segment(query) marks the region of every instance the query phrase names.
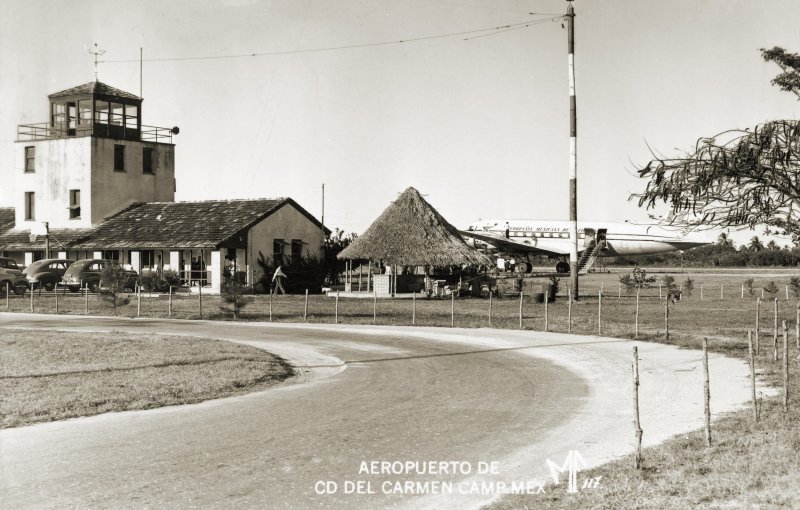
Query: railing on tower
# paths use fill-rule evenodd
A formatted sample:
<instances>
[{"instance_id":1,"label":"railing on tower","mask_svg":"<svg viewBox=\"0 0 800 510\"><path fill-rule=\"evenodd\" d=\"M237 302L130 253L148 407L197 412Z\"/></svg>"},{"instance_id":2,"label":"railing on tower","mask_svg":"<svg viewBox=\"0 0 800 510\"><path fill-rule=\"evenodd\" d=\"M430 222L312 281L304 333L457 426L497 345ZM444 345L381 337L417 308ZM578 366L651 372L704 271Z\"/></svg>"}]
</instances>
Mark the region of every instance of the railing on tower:
<instances>
[{"instance_id":1,"label":"railing on tower","mask_svg":"<svg viewBox=\"0 0 800 510\"><path fill-rule=\"evenodd\" d=\"M48 122L43 123L25 124L18 125L17 134L17 142L45 140L89 136L108 137L118 139L136 139L142 141L172 144L173 128L141 125L141 131L123 126L104 124L87 124L74 127L70 127L59 125L54 125Z\"/></svg>"}]
</instances>

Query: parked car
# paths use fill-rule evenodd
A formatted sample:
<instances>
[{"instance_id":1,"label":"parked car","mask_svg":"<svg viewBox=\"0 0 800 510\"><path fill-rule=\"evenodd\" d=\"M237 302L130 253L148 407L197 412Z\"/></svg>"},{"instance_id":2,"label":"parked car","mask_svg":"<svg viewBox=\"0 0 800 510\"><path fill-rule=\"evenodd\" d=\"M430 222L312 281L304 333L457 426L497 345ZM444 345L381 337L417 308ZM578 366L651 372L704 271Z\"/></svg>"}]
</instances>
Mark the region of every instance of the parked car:
<instances>
[{"instance_id":1,"label":"parked car","mask_svg":"<svg viewBox=\"0 0 800 510\"><path fill-rule=\"evenodd\" d=\"M24 295L28 287L28 281L15 261L9 258L0 257L0 293L5 294L7 288L11 290L18 295Z\"/></svg>"},{"instance_id":2,"label":"parked car","mask_svg":"<svg viewBox=\"0 0 800 510\"><path fill-rule=\"evenodd\" d=\"M28 283L32 285L32 288L39 287L49 291L54 289L67 269L74 261L65 259L42 259L31 264L25 268L22 272L27 278Z\"/></svg>"},{"instance_id":3,"label":"parked car","mask_svg":"<svg viewBox=\"0 0 800 510\"><path fill-rule=\"evenodd\" d=\"M70 292L77 292L84 286L93 292L97 291L100 287L101 276L104 269L110 265L120 265L115 261L100 259L84 259L75 262L70 265L62 276L61 283L69 288ZM126 283L125 287L130 290L134 290L138 276L135 271L128 269L124 269L126 276Z\"/></svg>"}]
</instances>

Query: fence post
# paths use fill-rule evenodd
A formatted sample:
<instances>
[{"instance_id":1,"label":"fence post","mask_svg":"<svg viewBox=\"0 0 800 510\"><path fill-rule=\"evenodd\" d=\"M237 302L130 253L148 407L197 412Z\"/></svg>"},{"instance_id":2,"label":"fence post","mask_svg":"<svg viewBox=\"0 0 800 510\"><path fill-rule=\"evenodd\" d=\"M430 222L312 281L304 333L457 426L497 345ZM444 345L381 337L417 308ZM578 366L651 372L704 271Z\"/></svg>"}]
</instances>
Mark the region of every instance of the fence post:
<instances>
[{"instance_id":1,"label":"fence post","mask_svg":"<svg viewBox=\"0 0 800 510\"><path fill-rule=\"evenodd\" d=\"M204 319L203 318L202 301L202 284L198 284L199 294L199 308L200 320Z\"/></svg>"},{"instance_id":2,"label":"fence post","mask_svg":"<svg viewBox=\"0 0 800 510\"><path fill-rule=\"evenodd\" d=\"M721 284L720 291L720 300L723 300L724 298L724 284Z\"/></svg>"},{"instance_id":3,"label":"fence post","mask_svg":"<svg viewBox=\"0 0 800 510\"><path fill-rule=\"evenodd\" d=\"M785 288L785 298L788 302L789 298L789 292L788 285L786 285Z\"/></svg>"},{"instance_id":4,"label":"fence post","mask_svg":"<svg viewBox=\"0 0 800 510\"><path fill-rule=\"evenodd\" d=\"M756 396L756 392L755 369L754 364L755 362L753 345L752 330L748 330L748 356L750 367L751 394L754 416L754 421L758 423L758 412Z\"/></svg>"},{"instance_id":5,"label":"fence post","mask_svg":"<svg viewBox=\"0 0 800 510\"><path fill-rule=\"evenodd\" d=\"M10 283L6 281L6 311L10 311Z\"/></svg>"},{"instance_id":6,"label":"fence post","mask_svg":"<svg viewBox=\"0 0 800 510\"><path fill-rule=\"evenodd\" d=\"M756 356L760 355L760 335L759 337L760 331L759 325L760 319L760 310L761 298L759 297L756 302L756 310L755 333L755 344Z\"/></svg>"},{"instance_id":7,"label":"fence post","mask_svg":"<svg viewBox=\"0 0 800 510\"><path fill-rule=\"evenodd\" d=\"M59 312L58 289L58 282L55 282L54 290L55 304L55 308L56 312L55 312L58 316Z\"/></svg>"},{"instance_id":8,"label":"fence post","mask_svg":"<svg viewBox=\"0 0 800 510\"><path fill-rule=\"evenodd\" d=\"M800 352L800 303L798 303L796 309L796 347Z\"/></svg>"},{"instance_id":9,"label":"fence post","mask_svg":"<svg viewBox=\"0 0 800 510\"><path fill-rule=\"evenodd\" d=\"M786 321L782 321L783 339L783 354L784 388L784 396L783 400L784 412L788 412L789 384L788 361L788 331Z\"/></svg>"},{"instance_id":10,"label":"fence post","mask_svg":"<svg viewBox=\"0 0 800 510\"><path fill-rule=\"evenodd\" d=\"M774 300L774 304L773 339L773 361L778 361L778 349L777 345L778 337L778 301L777 296Z\"/></svg>"},{"instance_id":11,"label":"fence post","mask_svg":"<svg viewBox=\"0 0 800 510\"><path fill-rule=\"evenodd\" d=\"M639 400L638 396L639 380L638 357L638 350L637 346L633 346L633 363L632 367L633 383L633 395L634 417L634 423L637 447L634 459L634 466L636 469L640 469L641 463L641 445L643 432L640 425Z\"/></svg>"},{"instance_id":12,"label":"fence post","mask_svg":"<svg viewBox=\"0 0 800 510\"><path fill-rule=\"evenodd\" d=\"M618 283L618 298L621 298L621 283Z\"/></svg>"},{"instance_id":13,"label":"fence post","mask_svg":"<svg viewBox=\"0 0 800 510\"><path fill-rule=\"evenodd\" d=\"M269 295L269 321L272 322L273 320L273 292L270 284Z\"/></svg>"},{"instance_id":14,"label":"fence post","mask_svg":"<svg viewBox=\"0 0 800 510\"><path fill-rule=\"evenodd\" d=\"M598 296L599 296L598 305L598 335L602 335L602 289L601 289Z\"/></svg>"},{"instance_id":15,"label":"fence post","mask_svg":"<svg viewBox=\"0 0 800 510\"><path fill-rule=\"evenodd\" d=\"M744 284L742 284L741 289L741 299L745 298L744 297Z\"/></svg>"},{"instance_id":16,"label":"fence post","mask_svg":"<svg viewBox=\"0 0 800 510\"><path fill-rule=\"evenodd\" d=\"M635 338L638 338L639 334L639 303L640 295L638 287L637 290L636 298L635 319Z\"/></svg>"},{"instance_id":17,"label":"fence post","mask_svg":"<svg viewBox=\"0 0 800 510\"><path fill-rule=\"evenodd\" d=\"M34 314L34 294L33 283L31 283L30 286L30 312Z\"/></svg>"},{"instance_id":18,"label":"fence post","mask_svg":"<svg viewBox=\"0 0 800 510\"><path fill-rule=\"evenodd\" d=\"M523 293L524 292L520 291L519 298L520 298L519 303L519 330L523 329Z\"/></svg>"},{"instance_id":19,"label":"fence post","mask_svg":"<svg viewBox=\"0 0 800 510\"><path fill-rule=\"evenodd\" d=\"M85 315L89 315L89 296L88 287L84 287L85 301Z\"/></svg>"},{"instance_id":20,"label":"fence post","mask_svg":"<svg viewBox=\"0 0 800 510\"><path fill-rule=\"evenodd\" d=\"M136 286L137 300L137 317L140 317L141 307L141 287L137 282Z\"/></svg>"},{"instance_id":21,"label":"fence post","mask_svg":"<svg viewBox=\"0 0 800 510\"><path fill-rule=\"evenodd\" d=\"M549 292L545 294L544 305L544 331L547 332L549 328L548 304L549 300Z\"/></svg>"},{"instance_id":22,"label":"fence post","mask_svg":"<svg viewBox=\"0 0 800 510\"><path fill-rule=\"evenodd\" d=\"M659 284L659 298L661 299L663 297L662 294L662 286L663 285ZM702 284L701 286L701 297L702 295Z\"/></svg>"},{"instance_id":23,"label":"fence post","mask_svg":"<svg viewBox=\"0 0 800 510\"><path fill-rule=\"evenodd\" d=\"M339 290L336 291L335 304L335 324L338 324L339 301Z\"/></svg>"},{"instance_id":24,"label":"fence post","mask_svg":"<svg viewBox=\"0 0 800 510\"><path fill-rule=\"evenodd\" d=\"M172 317L172 300L173 288L170 284L169 288L168 301L168 317Z\"/></svg>"},{"instance_id":25,"label":"fence post","mask_svg":"<svg viewBox=\"0 0 800 510\"><path fill-rule=\"evenodd\" d=\"M669 340L669 298L668 296L665 300L665 338Z\"/></svg>"},{"instance_id":26,"label":"fence post","mask_svg":"<svg viewBox=\"0 0 800 510\"><path fill-rule=\"evenodd\" d=\"M489 327L492 327L492 293L493 295L491 288L489 290L489 310L488 315L489 323Z\"/></svg>"},{"instance_id":27,"label":"fence post","mask_svg":"<svg viewBox=\"0 0 800 510\"><path fill-rule=\"evenodd\" d=\"M308 289L305 289L305 298L304 307L303 318L304 322L307 322L308 302Z\"/></svg>"},{"instance_id":28,"label":"fence post","mask_svg":"<svg viewBox=\"0 0 800 510\"><path fill-rule=\"evenodd\" d=\"M415 325L416 309L416 291L412 291L412 325Z\"/></svg>"},{"instance_id":29,"label":"fence post","mask_svg":"<svg viewBox=\"0 0 800 510\"><path fill-rule=\"evenodd\" d=\"M572 300L571 289L568 289L568 333L571 333L572 325L571 314L572 316Z\"/></svg>"},{"instance_id":30,"label":"fence post","mask_svg":"<svg viewBox=\"0 0 800 510\"><path fill-rule=\"evenodd\" d=\"M703 358L704 380L704 401L705 423L705 431L706 445L711 447L711 424L710 401L710 395L709 372L708 363L707 338L703 338Z\"/></svg>"},{"instance_id":31,"label":"fence post","mask_svg":"<svg viewBox=\"0 0 800 510\"><path fill-rule=\"evenodd\" d=\"M454 312L455 292L451 292L451 327L454 327Z\"/></svg>"},{"instance_id":32,"label":"fence post","mask_svg":"<svg viewBox=\"0 0 800 510\"><path fill-rule=\"evenodd\" d=\"M703 298L703 294L704 296L703 289L703 285L701 282L700 287L700 299L702 302Z\"/></svg>"},{"instance_id":33,"label":"fence post","mask_svg":"<svg viewBox=\"0 0 800 510\"><path fill-rule=\"evenodd\" d=\"M373 324L376 324L377 316L377 291L374 290L374 287L373 290Z\"/></svg>"}]
</instances>

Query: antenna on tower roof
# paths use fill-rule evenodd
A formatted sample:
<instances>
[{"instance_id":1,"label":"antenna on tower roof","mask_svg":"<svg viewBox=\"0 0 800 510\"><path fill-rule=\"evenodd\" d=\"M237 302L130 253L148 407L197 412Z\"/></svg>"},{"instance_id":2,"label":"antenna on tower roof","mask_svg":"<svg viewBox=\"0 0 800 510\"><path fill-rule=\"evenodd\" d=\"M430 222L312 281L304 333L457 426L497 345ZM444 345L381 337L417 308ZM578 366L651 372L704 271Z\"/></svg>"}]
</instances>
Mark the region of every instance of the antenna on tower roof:
<instances>
[{"instance_id":1,"label":"antenna on tower roof","mask_svg":"<svg viewBox=\"0 0 800 510\"><path fill-rule=\"evenodd\" d=\"M105 50L100 49L96 42L93 47L89 48L88 52L94 55L94 69L95 81L97 81L98 73L97 67L98 63L98 56L105 54Z\"/></svg>"}]
</instances>

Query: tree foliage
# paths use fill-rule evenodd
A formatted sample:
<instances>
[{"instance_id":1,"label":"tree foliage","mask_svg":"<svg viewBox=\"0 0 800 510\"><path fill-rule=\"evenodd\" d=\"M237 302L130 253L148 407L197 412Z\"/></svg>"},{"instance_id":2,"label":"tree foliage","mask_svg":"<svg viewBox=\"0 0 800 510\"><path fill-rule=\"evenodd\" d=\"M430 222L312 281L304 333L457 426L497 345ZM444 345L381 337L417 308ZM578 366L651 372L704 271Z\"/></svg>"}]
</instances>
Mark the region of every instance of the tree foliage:
<instances>
[{"instance_id":1,"label":"tree foliage","mask_svg":"<svg viewBox=\"0 0 800 510\"><path fill-rule=\"evenodd\" d=\"M644 192L632 194L631 199L638 199L639 207L654 208L662 201L672 209L666 223L676 226L692 228L749 227L764 225L771 229L800 238L800 131L800 120L774 120L746 129L731 129L713 136L700 138L691 151L675 156L666 156L653 152L653 159L637 170L640 177L648 180ZM761 49L765 61L776 63L783 71L772 81L776 86L800 96L800 56L776 47L769 50Z\"/></svg>"},{"instance_id":2,"label":"tree foliage","mask_svg":"<svg viewBox=\"0 0 800 510\"><path fill-rule=\"evenodd\" d=\"M102 298L112 305L114 315L117 315L117 308L125 305L130 302L130 298L126 292L130 285L129 276L121 266L116 264L108 264L101 272L100 288L99 293Z\"/></svg>"}]
</instances>

